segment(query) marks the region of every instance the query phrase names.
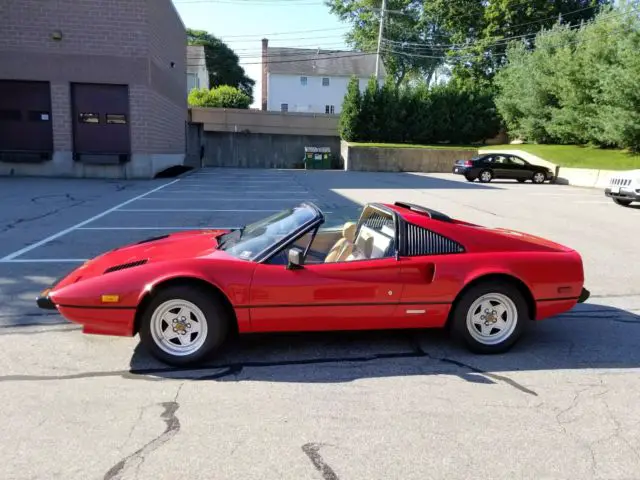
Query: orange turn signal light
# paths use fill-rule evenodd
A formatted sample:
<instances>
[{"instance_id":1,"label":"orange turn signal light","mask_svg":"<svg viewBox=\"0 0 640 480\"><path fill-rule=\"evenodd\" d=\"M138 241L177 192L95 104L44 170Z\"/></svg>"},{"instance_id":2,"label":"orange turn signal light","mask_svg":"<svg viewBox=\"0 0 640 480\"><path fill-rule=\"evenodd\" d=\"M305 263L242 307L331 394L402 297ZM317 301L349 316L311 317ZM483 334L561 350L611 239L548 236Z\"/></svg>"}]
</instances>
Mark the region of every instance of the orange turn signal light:
<instances>
[{"instance_id":1,"label":"orange turn signal light","mask_svg":"<svg viewBox=\"0 0 640 480\"><path fill-rule=\"evenodd\" d=\"M104 303L115 303L119 302L119 295L102 295L101 297L101 301Z\"/></svg>"}]
</instances>

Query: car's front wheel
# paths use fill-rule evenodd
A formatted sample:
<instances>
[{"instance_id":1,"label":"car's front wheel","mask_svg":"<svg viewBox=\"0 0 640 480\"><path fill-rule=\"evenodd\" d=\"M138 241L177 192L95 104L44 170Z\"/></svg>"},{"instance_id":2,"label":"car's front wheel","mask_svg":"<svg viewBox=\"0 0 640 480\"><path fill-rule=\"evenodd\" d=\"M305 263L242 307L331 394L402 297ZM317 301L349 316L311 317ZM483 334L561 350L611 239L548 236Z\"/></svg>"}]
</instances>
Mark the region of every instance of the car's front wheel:
<instances>
[{"instance_id":1,"label":"car's front wheel","mask_svg":"<svg viewBox=\"0 0 640 480\"><path fill-rule=\"evenodd\" d=\"M546 178L545 174L541 172L535 172L532 177L532 182L536 184L541 184L545 182Z\"/></svg>"},{"instance_id":2,"label":"car's front wheel","mask_svg":"<svg viewBox=\"0 0 640 480\"><path fill-rule=\"evenodd\" d=\"M630 200L620 199L618 198L613 198L613 201L617 204L623 206L628 206L633 202Z\"/></svg>"},{"instance_id":3,"label":"car's front wheel","mask_svg":"<svg viewBox=\"0 0 640 480\"><path fill-rule=\"evenodd\" d=\"M476 353L501 353L512 347L521 336L529 319L529 315L526 301L519 289L509 282L485 282L474 286L465 292L458 302L454 310L452 319L454 332L458 338L463 340L469 349Z\"/></svg>"},{"instance_id":4,"label":"car's front wheel","mask_svg":"<svg viewBox=\"0 0 640 480\"><path fill-rule=\"evenodd\" d=\"M201 361L221 346L227 335L229 321L227 312L214 296L200 288L192 286L180 285L160 290L153 298L145 310L141 319L140 332L141 343L153 356L165 363L176 366L195 364Z\"/></svg>"}]
</instances>

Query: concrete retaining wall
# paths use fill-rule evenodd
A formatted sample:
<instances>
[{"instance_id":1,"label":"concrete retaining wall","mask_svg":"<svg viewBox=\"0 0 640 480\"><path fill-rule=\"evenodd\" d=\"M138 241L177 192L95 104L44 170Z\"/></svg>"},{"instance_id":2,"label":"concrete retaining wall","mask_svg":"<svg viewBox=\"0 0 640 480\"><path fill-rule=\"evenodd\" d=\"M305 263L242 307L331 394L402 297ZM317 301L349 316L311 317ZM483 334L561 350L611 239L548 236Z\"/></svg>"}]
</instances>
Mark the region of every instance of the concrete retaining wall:
<instances>
[{"instance_id":1,"label":"concrete retaining wall","mask_svg":"<svg viewBox=\"0 0 640 480\"><path fill-rule=\"evenodd\" d=\"M608 185L611 177L616 174L620 174L620 171L574 168L560 167L558 171L556 183L584 187L602 188L603 189Z\"/></svg>"},{"instance_id":2,"label":"concrete retaining wall","mask_svg":"<svg viewBox=\"0 0 640 480\"><path fill-rule=\"evenodd\" d=\"M260 168L303 168L304 156L304 147L330 147L336 163L339 168L340 139L336 136L300 135L220 132L204 131L203 141L204 147L203 166L209 167Z\"/></svg>"},{"instance_id":3,"label":"concrete retaining wall","mask_svg":"<svg viewBox=\"0 0 640 480\"><path fill-rule=\"evenodd\" d=\"M341 157L344 164L344 170L357 171L414 172L450 173L454 162L459 159L468 159L477 154L477 149L439 149L417 148L368 147L351 145L342 140L340 147Z\"/></svg>"}]
</instances>

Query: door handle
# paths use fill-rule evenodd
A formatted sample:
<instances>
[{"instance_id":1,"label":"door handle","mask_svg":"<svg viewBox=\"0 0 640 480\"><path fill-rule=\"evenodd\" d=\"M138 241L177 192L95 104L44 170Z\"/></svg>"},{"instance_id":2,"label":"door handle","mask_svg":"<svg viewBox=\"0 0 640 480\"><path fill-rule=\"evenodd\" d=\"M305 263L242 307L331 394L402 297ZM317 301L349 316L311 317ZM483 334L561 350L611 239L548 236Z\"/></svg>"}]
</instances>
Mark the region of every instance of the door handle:
<instances>
[{"instance_id":1,"label":"door handle","mask_svg":"<svg viewBox=\"0 0 640 480\"><path fill-rule=\"evenodd\" d=\"M435 263L429 263L425 265L424 275L427 282L428 283L432 283L435 279L436 271L436 267Z\"/></svg>"}]
</instances>

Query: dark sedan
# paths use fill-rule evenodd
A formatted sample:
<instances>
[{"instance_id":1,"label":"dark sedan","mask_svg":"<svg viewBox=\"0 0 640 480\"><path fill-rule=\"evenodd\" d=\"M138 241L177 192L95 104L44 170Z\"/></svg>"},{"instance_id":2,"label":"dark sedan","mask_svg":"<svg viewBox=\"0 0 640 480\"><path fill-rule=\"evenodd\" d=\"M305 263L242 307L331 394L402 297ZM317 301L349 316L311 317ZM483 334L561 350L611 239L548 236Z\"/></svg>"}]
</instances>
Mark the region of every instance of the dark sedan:
<instances>
[{"instance_id":1,"label":"dark sedan","mask_svg":"<svg viewBox=\"0 0 640 480\"><path fill-rule=\"evenodd\" d=\"M534 183L540 184L553 179L553 173L549 168L542 166L532 164L517 156L510 154L485 154L474 157L469 160L459 160L455 162L452 170L454 174L464 175L467 180L471 182L478 178L480 182L486 183L494 179L511 179L516 180L521 183L530 180Z\"/></svg>"}]
</instances>

